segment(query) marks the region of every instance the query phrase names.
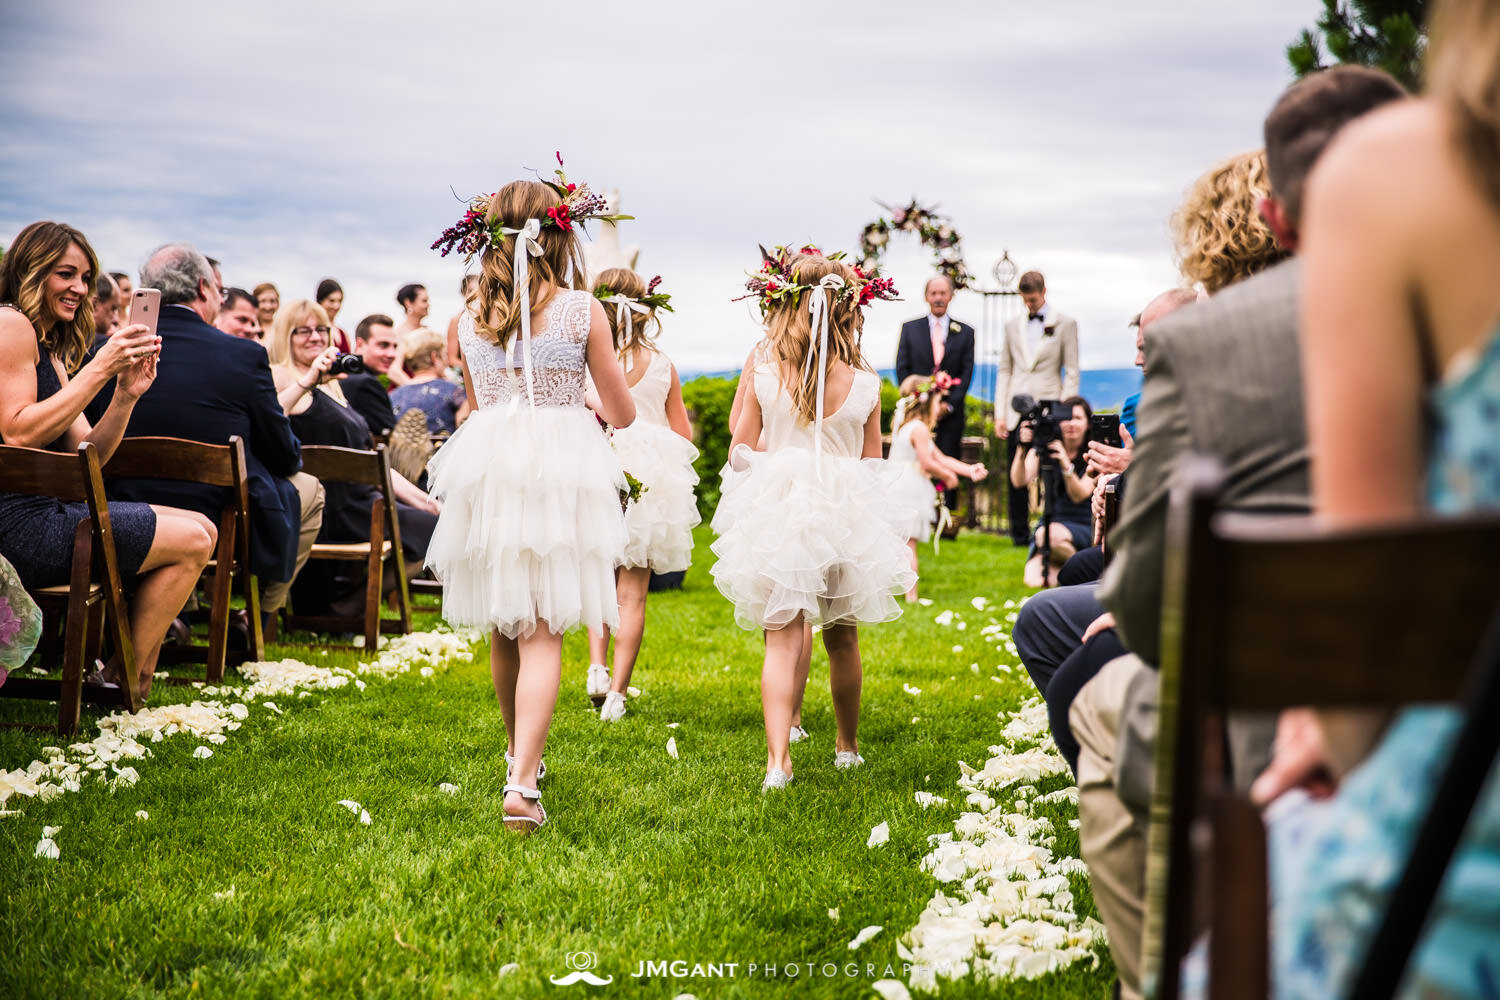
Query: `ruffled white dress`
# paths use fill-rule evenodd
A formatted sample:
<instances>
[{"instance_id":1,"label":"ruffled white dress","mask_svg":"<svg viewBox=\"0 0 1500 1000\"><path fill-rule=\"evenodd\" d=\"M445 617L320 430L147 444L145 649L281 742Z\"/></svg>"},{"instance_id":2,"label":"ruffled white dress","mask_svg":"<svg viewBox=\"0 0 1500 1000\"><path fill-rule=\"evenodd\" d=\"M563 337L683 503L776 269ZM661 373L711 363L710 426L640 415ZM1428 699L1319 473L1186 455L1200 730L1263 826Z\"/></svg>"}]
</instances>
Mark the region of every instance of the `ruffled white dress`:
<instances>
[{"instance_id":1,"label":"ruffled white dress","mask_svg":"<svg viewBox=\"0 0 1500 1000\"><path fill-rule=\"evenodd\" d=\"M879 378L872 373L858 370L846 400L822 421L821 436L813 425L800 423L771 363L765 362L753 369L753 389L762 411L765 452L737 447L724 470L722 497L711 524L719 537L712 547L718 559L712 570L716 586L734 605L737 624L746 629L783 627L801 613L813 624L879 622L897 618L902 611L895 599L915 583L904 541L892 527L893 515L880 487L881 459L862 460L864 422L879 404ZM820 435L822 442L821 459L814 448Z\"/></svg>"},{"instance_id":2,"label":"ruffled white dress","mask_svg":"<svg viewBox=\"0 0 1500 1000\"><path fill-rule=\"evenodd\" d=\"M653 351L644 374L630 390L636 406L636 418L630 426L613 431L612 444L625 470L640 480L646 491L625 510L627 536L623 565L627 567L647 567L656 573L679 572L690 567L693 544L692 528L701 522L694 491L699 478L692 465L699 453L692 443L670 429L666 416L666 400L670 390L672 366L666 355Z\"/></svg>"},{"instance_id":3,"label":"ruffled white dress","mask_svg":"<svg viewBox=\"0 0 1500 1000\"><path fill-rule=\"evenodd\" d=\"M509 352L477 335L472 316L461 317L458 332L479 407L429 461L430 493L444 504L427 552L427 563L443 583L443 615L450 623L496 629L506 637L530 636L540 620L557 634L575 626L617 627L618 615L614 576L623 556L627 536L619 499L624 480L620 462L592 413L583 405L591 295L570 290L554 296L530 341L533 392L528 390L519 335L512 338Z\"/></svg>"},{"instance_id":4,"label":"ruffled white dress","mask_svg":"<svg viewBox=\"0 0 1500 1000\"><path fill-rule=\"evenodd\" d=\"M936 515L937 492L932 482L921 469L912 439L919 422L915 419L906 422L893 433L887 460L885 486L888 499L899 510L893 527L905 539L925 542L930 539Z\"/></svg>"}]
</instances>

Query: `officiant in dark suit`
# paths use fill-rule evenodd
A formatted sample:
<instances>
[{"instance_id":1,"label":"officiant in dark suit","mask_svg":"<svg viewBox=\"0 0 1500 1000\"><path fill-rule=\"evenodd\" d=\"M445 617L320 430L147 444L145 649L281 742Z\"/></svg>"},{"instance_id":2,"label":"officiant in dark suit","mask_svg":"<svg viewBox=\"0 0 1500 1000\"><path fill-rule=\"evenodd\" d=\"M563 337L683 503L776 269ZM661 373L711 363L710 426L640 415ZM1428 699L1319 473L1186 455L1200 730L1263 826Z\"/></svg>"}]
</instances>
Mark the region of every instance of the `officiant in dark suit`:
<instances>
[{"instance_id":1,"label":"officiant in dark suit","mask_svg":"<svg viewBox=\"0 0 1500 1000\"><path fill-rule=\"evenodd\" d=\"M965 400L973 375L975 352L975 333L973 327L950 318L948 308L954 293L952 281L941 273L928 280L923 294L930 310L927 316L903 324L896 359L896 380L898 385L908 376L914 374L928 376L941 369L958 381L948 392L948 402L952 410L938 422L934 434L935 444L945 454L959 459L965 424ZM945 491L950 508L956 504L956 491Z\"/></svg>"}]
</instances>

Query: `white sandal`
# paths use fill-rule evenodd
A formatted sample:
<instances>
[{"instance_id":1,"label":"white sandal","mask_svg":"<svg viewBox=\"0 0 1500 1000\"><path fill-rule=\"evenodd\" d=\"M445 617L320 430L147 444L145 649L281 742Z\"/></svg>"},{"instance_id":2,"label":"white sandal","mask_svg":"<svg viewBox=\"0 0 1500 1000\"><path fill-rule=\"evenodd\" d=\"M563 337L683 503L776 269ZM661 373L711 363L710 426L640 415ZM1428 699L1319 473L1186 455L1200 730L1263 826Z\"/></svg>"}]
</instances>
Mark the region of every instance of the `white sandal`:
<instances>
[{"instance_id":1,"label":"white sandal","mask_svg":"<svg viewBox=\"0 0 1500 1000\"><path fill-rule=\"evenodd\" d=\"M538 789L512 784L506 784L503 789L503 794L514 792L520 795L523 799L536 802L540 815L539 819L528 816L505 814L503 821L505 828L512 832L524 835L529 835L544 826L548 821L546 813L540 802L541 795Z\"/></svg>"}]
</instances>

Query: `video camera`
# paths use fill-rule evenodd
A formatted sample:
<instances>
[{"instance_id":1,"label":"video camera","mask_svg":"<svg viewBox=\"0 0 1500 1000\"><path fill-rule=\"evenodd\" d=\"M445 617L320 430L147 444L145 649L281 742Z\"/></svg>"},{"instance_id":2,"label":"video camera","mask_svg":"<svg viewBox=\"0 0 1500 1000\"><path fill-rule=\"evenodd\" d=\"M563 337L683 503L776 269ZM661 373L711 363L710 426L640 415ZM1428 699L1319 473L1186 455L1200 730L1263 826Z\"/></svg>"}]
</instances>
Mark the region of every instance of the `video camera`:
<instances>
[{"instance_id":1,"label":"video camera","mask_svg":"<svg viewBox=\"0 0 1500 1000\"><path fill-rule=\"evenodd\" d=\"M1019 414L1021 422L1029 424L1033 427L1032 447L1036 448L1043 467L1054 467L1057 461L1048 447L1051 441L1062 439L1061 423L1073 417L1073 408L1058 400L1048 399L1038 401L1030 395L1022 393L1012 396L1011 408Z\"/></svg>"}]
</instances>

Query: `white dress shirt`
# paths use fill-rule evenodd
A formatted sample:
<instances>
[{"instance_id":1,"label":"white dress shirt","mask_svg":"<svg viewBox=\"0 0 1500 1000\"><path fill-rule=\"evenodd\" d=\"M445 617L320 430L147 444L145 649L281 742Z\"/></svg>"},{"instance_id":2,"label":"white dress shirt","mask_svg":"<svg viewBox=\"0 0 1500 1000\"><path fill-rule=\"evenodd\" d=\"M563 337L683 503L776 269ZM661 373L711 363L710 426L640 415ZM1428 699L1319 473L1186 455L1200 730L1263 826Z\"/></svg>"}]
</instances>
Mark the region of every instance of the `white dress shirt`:
<instances>
[{"instance_id":1,"label":"white dress shirt","mask_svg":"<svg viewBox=\"0 0 1500 1000\"><path fill-rule=\"evenodd\" d=\"M1026 338L1033 358L1039 350L1040 342L1044 335L1046 322L1051 318L1050 304L1044 303L1038 313L1039 319L1028 319L1026 327Z\"/></svg>"}]
</instances>

